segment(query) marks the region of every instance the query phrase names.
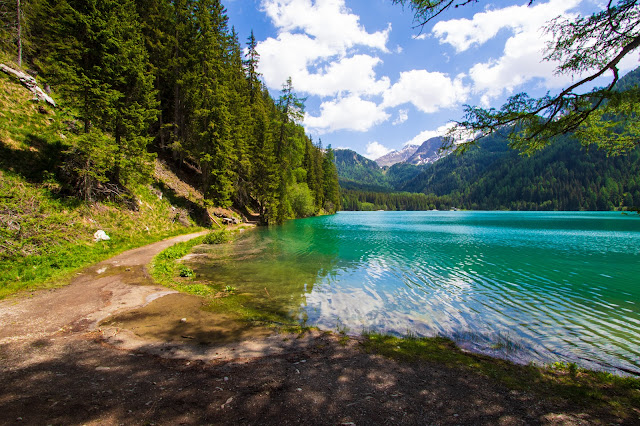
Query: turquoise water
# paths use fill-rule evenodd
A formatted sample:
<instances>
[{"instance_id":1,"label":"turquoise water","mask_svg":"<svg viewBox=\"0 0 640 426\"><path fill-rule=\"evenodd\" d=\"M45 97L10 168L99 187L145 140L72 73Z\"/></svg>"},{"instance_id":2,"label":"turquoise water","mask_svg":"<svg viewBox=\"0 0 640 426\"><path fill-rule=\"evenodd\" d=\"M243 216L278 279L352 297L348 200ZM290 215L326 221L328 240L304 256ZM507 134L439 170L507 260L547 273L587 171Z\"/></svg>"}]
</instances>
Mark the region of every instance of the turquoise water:
<instances>
[{"instance_id":1,"label":"turquoise water","mask_svg":"<svg viewBox=\"0 0 640 426\"><path fill-rule=\"evenodd\" d=\"M589 368L640 373L640 217L611 212L343 212L336 215L292 221L280 227L263 228L248 232L233 244L208 248L205 264L193 265L200 277L256 295L261 307L320 327L358 333L364 330L426 336L445 335L469 349L522 362L574 362Z\"/></svg>"}]
</instances>

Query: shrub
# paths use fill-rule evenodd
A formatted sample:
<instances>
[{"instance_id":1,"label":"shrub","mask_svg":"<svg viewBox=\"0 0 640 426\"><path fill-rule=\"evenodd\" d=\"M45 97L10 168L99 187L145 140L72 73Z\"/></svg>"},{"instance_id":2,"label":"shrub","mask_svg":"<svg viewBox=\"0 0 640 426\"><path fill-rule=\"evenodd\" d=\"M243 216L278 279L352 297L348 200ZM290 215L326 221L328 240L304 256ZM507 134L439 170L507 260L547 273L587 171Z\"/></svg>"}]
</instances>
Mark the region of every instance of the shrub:
<instances>
[{"instance_id":1,"label":"shrub","mask_svg":"<svg viewBox=\"0 0 640 426\"><path fill-rule=\"evenodd\" d=\"M221 244L229 241L230 237L229 232L223 229L224 230L215 231L208 234L204 237L203 242L205 244Z\"/></svg>"},{"instance_id":2,"label":"shrub","mask_svg":"<svg viewBox=\"0 0 640 426\"><path fill-rule=\"evenodd\" d=\"M180 276L183 277L187 278L192 277L195 275L195 272L191 269L187 267L182 267L180 271Z\"/></svg>"}]
</instances>

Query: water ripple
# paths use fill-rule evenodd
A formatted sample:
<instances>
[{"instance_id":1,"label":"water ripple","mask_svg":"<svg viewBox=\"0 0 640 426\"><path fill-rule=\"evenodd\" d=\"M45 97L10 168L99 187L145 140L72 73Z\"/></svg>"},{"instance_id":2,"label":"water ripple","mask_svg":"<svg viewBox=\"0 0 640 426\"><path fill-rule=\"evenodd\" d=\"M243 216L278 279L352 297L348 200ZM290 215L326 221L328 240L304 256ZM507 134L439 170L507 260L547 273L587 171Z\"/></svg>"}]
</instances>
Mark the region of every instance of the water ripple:
<instances>
[{"instance_id":1,"label":"water ripple","mask_svg":"<svg viewBox=\"0 0 640 426\"><path fill-rule=\"evenodd\" d=\"M240 242L218 253L211 252L211 280L244 285L243 291L293 292L292 305L285 309L323 328L345 327L356 333L364 328L399 334L448 335L464 347L522 362L572 361L588 367L613 371L640 371L640 287L636 284L640 271L640 219L612 213L438 212L341 213L335 216L293 221L284 226L247 233ZM232 264L234 259L250 259L230 266L221 266L223 260Z\"/></svg>"}]
</instances>

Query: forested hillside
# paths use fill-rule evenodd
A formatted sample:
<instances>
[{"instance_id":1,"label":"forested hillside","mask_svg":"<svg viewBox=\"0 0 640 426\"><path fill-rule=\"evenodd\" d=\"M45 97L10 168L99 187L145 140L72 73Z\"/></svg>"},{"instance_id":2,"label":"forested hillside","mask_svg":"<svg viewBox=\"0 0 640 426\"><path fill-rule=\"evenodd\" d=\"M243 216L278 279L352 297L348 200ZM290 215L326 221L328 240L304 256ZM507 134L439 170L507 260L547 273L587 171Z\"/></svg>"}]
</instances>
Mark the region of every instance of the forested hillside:
<instances>
[{"instance_id":1,"label":"forested hillside","mask_svg":"<svg viewBox=\"0 0 640 426\"><path fill-rule=\"evenodd\" d=\"M340 186L345 189L386 192L397 190L408 181L420 173L425 167L401 162L395 163L389 167L386 166L381 168L377 162L368 159L351 150L345 149L339 149L335 151L336 163Z\"/></svg>"},{"instance_id":2,"label":"forested hillside","mask_svg":"<svg viewBox=\"0 0 640 426\"><path fill-rule=\"evenodd\" d=\"M347 149L339 149L335 151L336 163L340 185L344 188L369 188L380 191L391 190L392 186L387 181L380 166L374 161L370 160L351 150Z\"/></svg>"},{"instance_id":3,"label":"forested hillside","mask_svg":"<svg viewBox=\"0 0 640 426\"><path fill-rule=\"evenodd\" d=\"M57 175L70 193L88 201L131 198L131 188L150 181L154 156L161 155L191 174L210 205L247 207L259 214L264 223L279 223L286 219L336 211L340 203L337 176L331 152L317 148L300 125L304 109L303 102L295 93L291 80L285 82L276 99L272 98L256 71L259 60L253 33L242 43L229 21L219 0L172 1L166 0L107 0L103 1L33 0L22 5L23 65L36 74L39 85L51 89L59 107L71 116L65 130L65 155L61 164L49 171ZM15 45L5 43L4 49L15 49Z\"/></svg>"},{"instance_id":4,"label":"forested hillside","mask_svg":"<svg viewBox=\"0 0 640 426\"><path fill-rule=\"evenodd\" d=\"M447 195L455 206L470 209L557 210L609 210L625 207L629 208L640 204L640 153L637 149L625 156L607 157L605 152L595 150L587 151L576 141L567 136L556 141L540 152L532 156L523 156L508 147L507 142L496 137L488 137L476 148L460 156L450 156L434 164L403 187L405 191L433 194L437 196Z\"/></svg>"}]
</instances>

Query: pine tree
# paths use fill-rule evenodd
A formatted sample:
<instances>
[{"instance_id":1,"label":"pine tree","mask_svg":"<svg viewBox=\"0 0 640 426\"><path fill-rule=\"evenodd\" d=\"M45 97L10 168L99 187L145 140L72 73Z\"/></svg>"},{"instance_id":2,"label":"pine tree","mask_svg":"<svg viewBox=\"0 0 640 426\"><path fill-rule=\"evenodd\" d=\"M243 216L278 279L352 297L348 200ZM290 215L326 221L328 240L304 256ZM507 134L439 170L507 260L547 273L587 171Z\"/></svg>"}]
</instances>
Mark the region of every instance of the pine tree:
<instances>
[{"instance_id":1,"label":"pine tree","mask_svg":"<svg viewBox=\"0 0 640 426\"><path fill-rule=\"evenodd\" d=\"M324 203L323 207L326 212L331 213L335 213L340 207L340 195L337 170L335 164L335 157L331 146L329 144L325 153L322 165L324 182L323 181L324 197Z\"/></svg>"},{"instance_id":2,"label":"pine tree","mask_svg":"<svg viewBox=\"0 0 640 426\"><path fill-rule=\"evenodd\" d=\"M231 203L233 173L231 167L234 160L231 138L231 118L228 106L230 96L229 77L229 69L226 59L228 36L227 19L224 9L219 0L200 0L194 11L193 18L197 36L194 45L198 55L198 61L185 78L187 91L187 108L192 111L193 117L189 124L188 139L184 142L190 154L199 164L202 174L202 188L205 196L221 207L229 207Z\"/></svg>"}]
</instances>

